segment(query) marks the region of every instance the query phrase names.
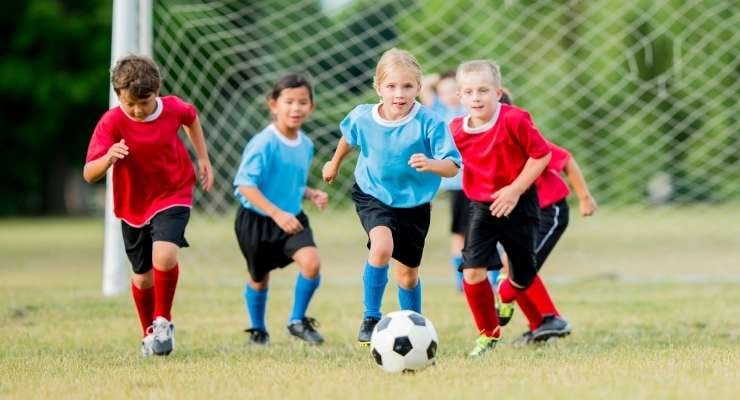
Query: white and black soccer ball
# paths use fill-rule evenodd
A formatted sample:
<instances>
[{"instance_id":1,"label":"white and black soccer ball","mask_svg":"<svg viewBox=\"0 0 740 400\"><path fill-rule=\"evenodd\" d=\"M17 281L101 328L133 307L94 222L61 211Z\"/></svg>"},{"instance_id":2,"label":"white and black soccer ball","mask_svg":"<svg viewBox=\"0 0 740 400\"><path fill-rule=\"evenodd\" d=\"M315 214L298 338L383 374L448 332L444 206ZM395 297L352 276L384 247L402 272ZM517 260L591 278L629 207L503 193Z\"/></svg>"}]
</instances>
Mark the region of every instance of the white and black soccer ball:
<instances>
[{"instance_id":1,"label":"white and black soccer ball","mask_svg":"<svg viewBox=\"0 0 740 400\"><path fill-rule=\"evenodd\" d=\"M382 318L374 328L371 338L371 353L376 363L388 372L402 372L417 371L434 364L438 343L438 335L430 320L418 313L408 310L390 312Z\"/></svg>"}]
</instances>

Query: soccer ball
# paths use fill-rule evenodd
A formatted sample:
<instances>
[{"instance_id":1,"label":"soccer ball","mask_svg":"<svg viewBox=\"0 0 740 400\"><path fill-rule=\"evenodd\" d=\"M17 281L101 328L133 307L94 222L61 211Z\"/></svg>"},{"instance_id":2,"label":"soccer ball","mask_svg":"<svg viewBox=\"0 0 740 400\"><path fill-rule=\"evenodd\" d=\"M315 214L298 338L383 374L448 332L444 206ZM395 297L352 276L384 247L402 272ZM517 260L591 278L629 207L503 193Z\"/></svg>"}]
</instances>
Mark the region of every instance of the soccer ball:
<instances>
[{"instance_id":1,"label":"soccer ball","mask_svg":"<svg viewBox=\"0 0 740 400\"><path fill-rule=\"evenodd\" d=\"M388 372L411 372L420 370L434 363L438 344L438 335L430 320L418 313L408 310L392 312L384 316L374 328L371 338L371 354L378 365Z\"/></svg>"}]
</instances>

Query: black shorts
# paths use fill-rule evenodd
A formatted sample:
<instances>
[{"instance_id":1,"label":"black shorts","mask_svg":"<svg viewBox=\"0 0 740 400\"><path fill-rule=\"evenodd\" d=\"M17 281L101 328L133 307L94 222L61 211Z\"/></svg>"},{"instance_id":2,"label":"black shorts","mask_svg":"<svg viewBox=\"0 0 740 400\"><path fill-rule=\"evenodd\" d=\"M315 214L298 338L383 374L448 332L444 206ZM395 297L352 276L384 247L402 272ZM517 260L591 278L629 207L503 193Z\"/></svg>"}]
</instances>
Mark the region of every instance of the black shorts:
<instances>
[{"instance_id":1,"label":"black shorts","mask_svg":"<svg viewBox=\"0 0 740 400\"><path fill-rule=\"evenodd\" d=\"M470 201L462 190L454 190L450 191L449 190L452 221L451 222L451 233L464 235L467 229L469 222L469 207Z\"/></svg>"},{"instance_id":2,"label":"black shorts","mask_svg":"<svg viewBox=\"0 0 740 400\"><path fill-rule=\"evenodd\" d=\"M566 200L564 199L540 210L541 213L540 222L538 226L538 234L537 245L535 249L537 261L538 269L539 270L566 229L569 222L569 207Z\"/></svg>"},{"instance_id":3,"label":"black shorts","mask_svg":"<svg viewBox=\"0 0 740 400\"><path fill-rule=\"evenodd\" d=\"M391 230L394 245L392 257L399 262L413 268L420 266L426 237L430 223L430 204L426 203L415 207L407 208L397 208L389 206L372 196L365 193L355 184L352 189L352 199L355 205L357 213L365 231L369 233L375 226L386 226ZM369 239L366 247L371 248Z\"/></svg>"},{"instance_id":4,"label":"black shorts","mask_svg":"<svg viewBox=\"0 0 740 400\"><path fill-rule=\"evenodd\" d=\"M122 233L125 250L132 265L133 272L137 274L144 274L152 268L153 241L164 241L173 243L181 247L188 247L189 245L184 236L185 231L190 215L190 207L176 206L162 211L156 214L147 225L138 228L128 225L125 221L121 221Z\"/></svg>"},{"instance_id":5,"label":"black shorts","mask_svg":"<svg viewBox=\"0 0 740 400\"><path fill-rule=\"evenodd\" d=\"M491 215L489 202L471 201L470 210L470 222L465 237L465 245L463 251L463 268L501 266L501 261L495 245L501 243L510 259L510 277L517 285L525 287L529 286L537 273L537 262L535 254L539 216L539 208L536 190L532 187L522 194L517 205L508 217L497 218Z\"/></svg>"},{"instance_id":6,"label":"black shorts","mask_svg":"<svg viewBox=\"0 0 740 400\"><path fill-rule=\"evenodd\" d=\"M284 267L293 262L292 256L303 247L316 247L313 237L308 218L302 211L296 217L303 227L300 232L290 235L281 229L270 217L264 216L252 210L240 206L235 219L235 232L238 243L247 264L247 268L253 281L262 282L271 270Z\"/></svg>"}]
</instances>

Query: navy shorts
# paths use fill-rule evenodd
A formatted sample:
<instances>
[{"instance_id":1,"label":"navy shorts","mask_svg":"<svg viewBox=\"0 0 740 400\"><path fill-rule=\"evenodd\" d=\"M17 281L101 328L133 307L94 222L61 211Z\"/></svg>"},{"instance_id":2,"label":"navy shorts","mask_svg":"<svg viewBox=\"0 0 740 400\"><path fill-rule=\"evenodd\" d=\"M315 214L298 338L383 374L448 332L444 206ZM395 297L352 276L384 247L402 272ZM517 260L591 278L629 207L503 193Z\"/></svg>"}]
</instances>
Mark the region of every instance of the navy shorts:
<instances>
[{"instance_id":1,"label":"navy shorts","mask_svg":"<svg viewBox=\"0 0 740 400\"><path fill-rule=\"evenodd\" d=\"M467 229L469 222L469 207L470 201L462 190L453 190L449 192L450 197L451 215L452 219L451 224L451 233L464 235Z\"/></svg>"},{"instance_id":2,"label":"navy shorts","mask_svg":"<svg viewBox=\"0 0 740 400\"><path fill-rule=\"evenodd\" d=\"M426 237L429 228L431 208L428 202L415 207L407 208L397 208L389 206L372 196L364 193L356 183L352 189L352 199L355 205L358 216L364 229L368 234L374 227L381 226L387 227L391 230L394 244L392 258L405 265L412 268L418 267L421 262ZM370 248L370 239L366 246Z\"/></svg>"},{"instance_id":3,"label":"navy shorts","mask_svg":"<svg viewBox=\"0 0 740 400\"><path fill-rule=\"evenodd\" d=\"M184 236L185 231L190 215L190 207L176 206L157 213L148 224L138 228L130 226L125 221L121 221L123 240L126 253L132 265L133 272L137 274L143 274L149 271L153 266L152 261L153 241L164 241L173 243L181 247L189 247L188 243Z\"/></svg>"},{"instance_id":4,"label":"navy shorts","mask_svg":"<svg viewBox=\"0 0 740 400\"><path fill-rule=\"evenodd\" d=\"M503 246L509 258L511 268L509 274L513 282L522 287L528 287L537 273L537 261L535 253L539 220L539 208L536 190L532 187L521 196L517 205L509 216L497 218L492 216L489 208L490 202L471 201L469 212L470 222L465 237L465 245L463 251L463 268L500 266L501 262L496 246L498 242Z\"/></svg>"},{"instance_id":5,"label":"navy shorts","mask_svg":"<svg viewBox=\"0 0 740 400\"><path fill-rule=\"evenodd\" d=\"M540 222L538 226L538 234L537 245L535 249L537 261L538 269L540 269L569 224L569 207L566 200L564 199L540 210L541 213Z\"/></svg>"},{"instance_id":6,"label":"navy shorts","mask_svg":"<svg viewBox=\"0 0 740 400\"><path fill-rule=\"evenodd\" d=\"M242 253L246 261L248 271L253 281L262 282L272 269L283 268L293 262L293 255L303 247L316 247L313 237L308 218L302 211L296 217L303 227L301 231L295 234L291 235L282 230L271 218L260 214L252 210L240 206L235 219L235 231L237 240Z\"/></svg>"}]
</instances>

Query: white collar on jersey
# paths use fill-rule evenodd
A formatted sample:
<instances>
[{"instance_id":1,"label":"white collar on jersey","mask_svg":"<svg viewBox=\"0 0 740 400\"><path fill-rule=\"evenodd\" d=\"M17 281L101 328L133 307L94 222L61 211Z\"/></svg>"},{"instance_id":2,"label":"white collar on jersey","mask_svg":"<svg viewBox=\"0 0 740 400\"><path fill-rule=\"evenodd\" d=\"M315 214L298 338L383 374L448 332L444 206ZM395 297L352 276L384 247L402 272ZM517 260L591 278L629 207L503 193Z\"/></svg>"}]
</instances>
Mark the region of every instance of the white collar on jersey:
<instances>
[{"instance_id":1,"label":"white collar on jersey","mask_svg":"<svg viewBox=\"0 0 740 400\"><path fill-rule=\"evenodd\" d=\"M292 147L296 147L300 145L302 132L298 131L296 138L291 139L281 132L274 123L270 123L269 127L281 142L288 146Z\"/></svg>"},{"instance_id":2,"label":"white collar on jersey","mask_svg":"<svg viewBox=\"0 0 740 400\"><path fill-rule=\"evenodd\" d=\"M469 122L470 116L468 115L464 117L463 122L463 132L470 134L479 134L487 131L492 128L497 121L499 116L501 107L501 103L500 102L496 104L496 108L493 115L489 121L479 127L473 128L469 126Z\"/></svg>"},{"instance_id":3,"label":"white collar on jersey","mask_svg":"<svg viewBox=\"0 0 740 400\"><path fill-rule=\"evenodd\" d=\"M130 119L137 122L150 122L156 120L161 114L163 110L163 103L160 97L156 97L156 107L154 112L148 116L143 120L138 120L133 118L126 113L120 105L119 106L125 115Z\"/></svg>"},{"instance_id":4,"label":"white collar on jersey","mask_svg":"<svg viewBox=\"0 0 740 400\"><path fill-rule=\"evenodd\" d=\"M420 103L415 100L411 109L407 115L402 118L398 120L389 120L385 119L380 116L379 111L380 103L376 104L372 109L372 116L375 122L383 126L390 127L397 127L405 124L415 117L421 107Z\"/></svg>"}]
</instances>

